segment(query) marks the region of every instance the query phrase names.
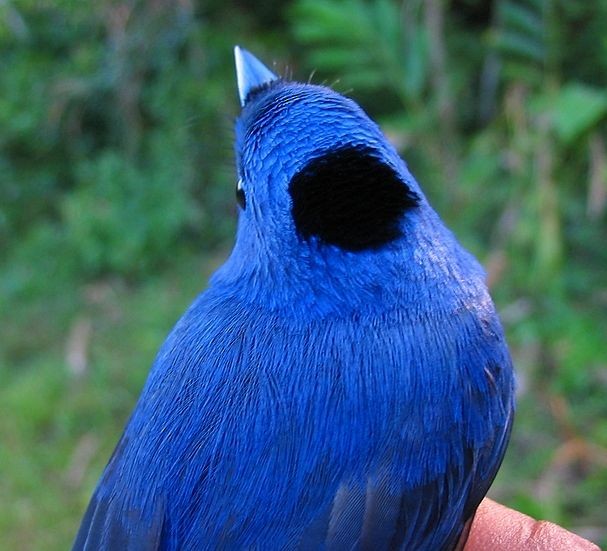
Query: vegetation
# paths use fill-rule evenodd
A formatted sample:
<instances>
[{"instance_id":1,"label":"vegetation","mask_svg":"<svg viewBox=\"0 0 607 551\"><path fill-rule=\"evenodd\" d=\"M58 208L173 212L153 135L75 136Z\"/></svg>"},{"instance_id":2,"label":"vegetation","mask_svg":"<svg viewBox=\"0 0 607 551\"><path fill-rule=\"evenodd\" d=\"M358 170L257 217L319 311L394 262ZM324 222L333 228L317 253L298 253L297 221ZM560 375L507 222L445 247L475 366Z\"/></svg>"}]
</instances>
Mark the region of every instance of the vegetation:
<instances>
[{"instance_id":1,"label":"vegetation","mask_svg":"<svg viewBox=\"0 0 607 551\"><path fill-rule=\"evenodd\" d=\"M89 496L135 402L154 355L168 330L230 249L235 217L230 124L238 109L231 46L238 42L297 78L329 83L358 100L397 145L437 209L462 241L483 261L515 357L519 382L519 410L512 443L492 496L533 515L549 518L607 546L603 509L607 496L607 152L607 0L568 3L563 0L405 0L303 0L227 5L216 1L104 0L97 2L14 0L0 5L0 279L0 540L9 549L67 549Z\"/></svg>"}]
</instances>

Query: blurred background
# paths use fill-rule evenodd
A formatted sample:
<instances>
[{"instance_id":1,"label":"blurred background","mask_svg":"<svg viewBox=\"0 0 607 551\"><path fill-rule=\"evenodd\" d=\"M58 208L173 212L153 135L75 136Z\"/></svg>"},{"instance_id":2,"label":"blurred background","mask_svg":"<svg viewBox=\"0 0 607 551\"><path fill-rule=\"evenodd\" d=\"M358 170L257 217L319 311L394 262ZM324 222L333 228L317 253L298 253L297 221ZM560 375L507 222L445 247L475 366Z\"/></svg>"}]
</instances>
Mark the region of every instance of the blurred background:
<instances>
[{"instance_id":1,"label":"blurred background","mask_svg":"<svg viewBox=\"0 0 607 551\"><path fill-rule=\"evenodd\" d=\"M511 446L492 492L493 497L534 516L548 518L606 546L607 459L607 0L572 2L553 0L410 0L406 1L322 0L235 2L184 0L3 0L0 5L0 537L4 549L68 549L94 486L135 403L154 356L165 335L230 250L235 223L232 123L239 110L232 55L233 44L244 45L281 74L325 84L356 99L394 141L444 220L486 266L492 292L506 328L519 375L519 408Z\"/></svg>"}]
</instances>

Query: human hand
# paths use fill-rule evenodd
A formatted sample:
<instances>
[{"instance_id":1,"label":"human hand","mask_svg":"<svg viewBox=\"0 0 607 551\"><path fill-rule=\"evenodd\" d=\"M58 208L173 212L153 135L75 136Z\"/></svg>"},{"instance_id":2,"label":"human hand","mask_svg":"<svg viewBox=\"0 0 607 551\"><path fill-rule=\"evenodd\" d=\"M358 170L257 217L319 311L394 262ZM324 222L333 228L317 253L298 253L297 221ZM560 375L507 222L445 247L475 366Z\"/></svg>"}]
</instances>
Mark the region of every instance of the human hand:
<instances>
[{"instance_id":1,"label":"human hand","mask_svg":"<svg viewBox=\"0 0 607 551\"><path fill-rule=\"evenodd\" d=\"M545 521L538 521L524 514L506 507L488 499L484 499L477 511L471 529L470 534L464 549L466 551L600 551L598 546L576 535L553 523Z\"/></svg>"}]
</instances>

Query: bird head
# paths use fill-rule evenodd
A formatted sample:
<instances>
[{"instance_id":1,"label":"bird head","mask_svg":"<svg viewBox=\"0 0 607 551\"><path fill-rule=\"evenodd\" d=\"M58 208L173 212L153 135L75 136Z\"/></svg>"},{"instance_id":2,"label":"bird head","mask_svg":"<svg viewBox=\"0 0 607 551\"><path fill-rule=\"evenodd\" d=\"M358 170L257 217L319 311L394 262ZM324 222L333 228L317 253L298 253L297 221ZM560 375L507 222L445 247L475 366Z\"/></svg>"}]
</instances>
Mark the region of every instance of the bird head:
<instances>
[{"instance_id":1,"label":"bird head","mask_svg":"<svg viewBox=\"0 0 607 551\"><path fill-rule=\"evenodd\" d=\"M296 304L323 312L359 308L364 303L393 303L404 292L407 281L439 279L453 271L451 259L466 253L458 245L429 205L417 183L398 154L377 126L355 102L323 86L286 81L278 76L247 51L237 46L235 52L239 95L242 111L236 122L235 143L238 182L236 192L240 210L236 243L230 258L214 277L214 282L229 286L274 308Z\"/></svg>"}]
</instances>

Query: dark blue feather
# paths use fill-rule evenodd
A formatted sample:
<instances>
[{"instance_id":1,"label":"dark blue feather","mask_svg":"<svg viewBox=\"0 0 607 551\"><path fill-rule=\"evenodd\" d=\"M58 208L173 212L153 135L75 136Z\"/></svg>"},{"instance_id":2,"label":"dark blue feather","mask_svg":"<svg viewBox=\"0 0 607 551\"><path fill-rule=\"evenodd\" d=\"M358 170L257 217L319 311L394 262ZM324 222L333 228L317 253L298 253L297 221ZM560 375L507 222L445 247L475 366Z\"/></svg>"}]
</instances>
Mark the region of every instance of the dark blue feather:
<instances>
[{"instance_id":1,"label":"dark blue feather","mask_svg":"<svg viewBox=\"0 0 607 551\"><path fill-rule=\"evenodd\" d=\"M246 208L241 211L236 245L231 256L179 322L162 346L125 434L100 481L81 526L74 549L403 549L430 550L453 549L496 474L507 444L513 413L513 378L509 353L479 265L457 242L430 207L418 185L380 131L353 102L325 88L277 81L250 97L237 124L237 150ZM291 179L316 159L345 146L364 155L356 165L363 173L369 157L391 175L391 198L397 181L415 201L396 211L375 200L366 213L345 197L343 184L324 207L322 222L304 221L308 234L300 233L292 215ZM362 232L358 247L342 248L339 243L353 243L334 224L353 224L352 216L365 218L360 224L384 223L398 211L398 231L377 233L368 248ZM321 172L357 178L345 165ZM355 183L361 191L368 180L381 193L382 180L367 179ZM323 202L321 185L313 200Z\"/></svg>"}]
</instances>

